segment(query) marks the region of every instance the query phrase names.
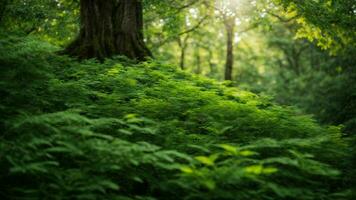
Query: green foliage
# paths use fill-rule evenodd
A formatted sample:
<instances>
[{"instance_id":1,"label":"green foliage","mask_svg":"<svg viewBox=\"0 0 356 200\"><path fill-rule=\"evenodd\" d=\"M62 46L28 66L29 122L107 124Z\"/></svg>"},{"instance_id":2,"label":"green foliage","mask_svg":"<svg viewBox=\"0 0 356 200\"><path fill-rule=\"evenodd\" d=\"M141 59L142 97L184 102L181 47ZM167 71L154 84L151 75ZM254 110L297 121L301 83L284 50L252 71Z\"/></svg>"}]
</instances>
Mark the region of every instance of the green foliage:
<instances>
[{"instance_id":1,"label":"green foliage","mask_svg":"<svg viewBox=\"0 0 356 200\"><path fill-rule=\"evenodd\" d=\"M263 40L259 41L258 48L249 47L250 41L243 42L239 48L239 63L238 72L236 76L237 86L246 88L251 91L268 95L277 102L281 104L295 106L301 109L306 113L313 114L320 122L337 125L343 124L346 125L345 131L349 134L353 134L355 131L352 121L355 116L355 81L354 58L355 50L354 46L350 45L337 55L330 55L330 53L322 50L317 47L317 42L312 43L304 39L295 39L295 32L300 26L293 20L293 16L283 15L279 15L269 17L270 25L266 32L266 27L258 31L262 31L258 36L263 33L268 34ZM270 49L268 53L262 52L260 48L266 48Z\"/></svg>"},{"instance_id":2,"label":"green foliage","mask_svg":"<svg viewBox=\"0 0 356 200\"><path fill-rule=\"evenodd\" d=\"M270 93L275 93L275 99L283 104L295 105L303 109L309 113L313 113L322 123L339 124L343 124L347 127L345 129L348 134L354 134L356 129L352 121L353 121L356 114L355 111L355 78L353 74L349 74L341 73L334 76L322 71L315 71L310 69L308 74L300 76L296 76L292 73L285 72L288 81L288 85L284 87L279 87L281 84L285 85L286 80L279 79L277 85L270 89Z\"/></svg>"},{"instance_id":3,"label":"green foliage","mask_svg":"<svg viewBox=\"0 0 356 200\"><path fill-rule=\"evenodd\" d=\"M320 182L309 181L307 189L304 181L314 179L317 175L321 180L327 177L337 176L339 172L322 163L316 162L311 154L301 153L293 149L298 148L299 144L306 148L317 144L306 140L294 141L290 140L278 141L270 139L266 139L256 142L248 146L235 148L234 146L224 144L218 146L224 150L206 157L202 156L196 157L197 163L192 165L181 168L182 173L180 183L192 192L187 199L234 199L238 197L241 199L282 199L286 198L291 199L312 199L316 196L323 196L326 185L324 185ZM257 153L259 150L261 154Z\"/></svg>"},{"instance_id":4,"label":"green foliage","mask_svg":"<svg viewBox=\"0 0 356 200\"><path fill-rule=\"evenodd\" d=\"M26 35L32 34L40 37L45 40L58 45L66 44L71 41L78 30L78 21L79 10L78 1L58 0L53 1L51 0L2 0L0 12L0 27L8 31L19 33Z\"/></svg>"},{"instance_id":5,"label":"green foliage","mask_svg":"<svg viewBox=\"0 0 356 200\"><path fill-rule=\"evenodd\" d=\"M323 127L317 124L310 117L301 115L293 109L280 107L257 95L212 80L186 73L171 66L154 61L136 64L120 56L102 63L92 60L79 62L53 53L57 48L33 38L4 37L0 41L0 65L2 69L0 84L1 139L0 144L0 198L5 199L237 199L341 199L347 199L350 180L346 177L351 170L349 163L340 161L349 159L347 141L341 138L340 128L335 127Z\"/></svg>"},{"instance_id":6,"label":"green foliage","mask_svg":"<svg viewBox=\"0 0 356 200\"><path fill-rule=\"evenodd\" d=\"M237 88L230 87L234 82L222 83L181 71L171 65L152 60L138 64L119 56L100 63L95 60L79 61L55 54L60 48L51 45L64 45L72 40L78 29L79 1L57 0L1 0L0 8L0 199L208 199L339 200L352 199L356 194L352 186L356 184L355 156L356 106L354 58L355 52L355 0L316 0L312 1L282 0L266 1L144 0L145 38L157 58L176 63L184 49L186 70L221 80L225 58L225 44L226 38L222 16L239 18L235 21L235 77ZM293 108L277 106L270 99L282 104L295 106L315 115L318 121L338 125L329 127L319 125L310 117ZM240 89L244 88L274 97L263 97ZM333 56L321 51L317 46L330 51Z\"/></svg>"},{"instance_id":7,"label":"green foliage","mask_svg":"<svg viewBox=\"0 0 356 200\"><path fill-rule=\"evenodd\" d=\"M141 187L145 184L152 186L158 183L156 175L173 168L175 159L185 157L174 151L165 151L156 146L143 141L131 142L121 139L130 131L129 127L134 124L116 119L102 118L95 120L91 120L78 114L69 112L61 112L28 117L13 125L13 128L5 136L8 142L4 143L3 153L6 155L1 162L7 166L10 174L5 176L2 188L6 189L10 194L9 198L24 197L40 197L46 199L65 199L69 198L82 199L96 199L100 198L111 199L119 198L121 192L125 195L139 193ZM137 126L134 134L145 134L146 130ZM142 188L142 192L150 188ZM17 137L10 140L15 134Z\"/></svg>"},{"instance_id":8,"label":"green foliage","mask_svg":"<svg viewBox=\"0 0 356 200\"><path fill-rule=\"evenodd\" d=\"M355 7L356 5L354 0L332 0L310 1L286 0L275 0L278 4L282 4L286 9L289 12L296 14L298 23L301 25L297 35L306 38L312 41L317 40L319 46L326 49L330 49L334 52L339 52L355 45L355 26L356 28L355 19Z\"/></svg>"}]
</instances>

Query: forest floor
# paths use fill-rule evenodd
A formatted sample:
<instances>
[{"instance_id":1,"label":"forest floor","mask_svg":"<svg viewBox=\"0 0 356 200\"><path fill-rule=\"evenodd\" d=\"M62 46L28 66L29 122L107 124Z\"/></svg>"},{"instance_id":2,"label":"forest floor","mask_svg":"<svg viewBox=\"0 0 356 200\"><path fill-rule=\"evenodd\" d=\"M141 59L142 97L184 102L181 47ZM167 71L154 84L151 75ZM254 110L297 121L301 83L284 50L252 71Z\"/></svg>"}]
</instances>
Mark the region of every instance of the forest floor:
<instances>
[{"instance_id":1,"label":"forest floor","mask_svg":"<svg viewBox=\"0 0 356 200\"><path fill-rule=\"evenodd\" d=\"M342 140L340 128L322 126L309 116L305 116L292 108L279 106L260 96L204 77L193 75L153 60L137 64L122 57L109 59L102 63L92 60L80 62L54 53L58 48L32 38L9 37L0 41L0 64L2 68L0 83L1 102L0 106L2 135L0 160L1 166L0 197L42 197L46 199L64 199L70 196L74 199L234 199L238 196L242 199L334 199L346 199L350 191L339 186L348 183L347 173L350 167L347 162L347 142Z\"/></svg>"}]
</instances>

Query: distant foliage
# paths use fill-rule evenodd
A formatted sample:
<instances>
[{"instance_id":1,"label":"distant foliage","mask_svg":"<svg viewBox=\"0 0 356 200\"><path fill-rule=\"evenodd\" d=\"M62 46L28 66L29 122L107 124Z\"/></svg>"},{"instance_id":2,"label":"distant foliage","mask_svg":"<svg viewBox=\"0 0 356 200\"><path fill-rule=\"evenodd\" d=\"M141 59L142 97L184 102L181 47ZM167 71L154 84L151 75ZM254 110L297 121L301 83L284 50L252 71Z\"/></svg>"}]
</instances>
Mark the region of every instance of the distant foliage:
<instances>
[{"instance_id":1,"label":"distant foliage","mask_svg":"<svg viewBox=\"0 0 356 200\"><path fill-rule=\"evenodd\" d=\"M356 5L354 0L332 0L310 1L286 0L273 0L278 4L283 5L287 11L297 16L297 21L300 26L297 35L299 37L307 38L312 41L316 41L319 46L325 49L328 49L335 53L343 52L350 47L355 47L356 29L356 18L355 11Z\"/></svg>"}]
</instances>

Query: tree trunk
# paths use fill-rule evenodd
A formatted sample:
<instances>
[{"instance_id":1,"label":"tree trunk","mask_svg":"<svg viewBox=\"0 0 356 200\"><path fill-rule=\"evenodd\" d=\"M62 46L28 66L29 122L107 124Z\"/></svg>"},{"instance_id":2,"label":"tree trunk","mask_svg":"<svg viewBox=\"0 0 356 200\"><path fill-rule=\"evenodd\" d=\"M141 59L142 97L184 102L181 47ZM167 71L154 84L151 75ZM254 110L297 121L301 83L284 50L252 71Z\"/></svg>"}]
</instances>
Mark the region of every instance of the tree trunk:
<instances>
[{"instance_id":1,"label":"tree trunk","mask_svg":"<svg viewBox=\"0 0 356 200\"><path fill-rule=\"evenodd\" d=\"M179 64L181 69L184 70L185 68L185 60L186 50L188 46L188 44L189 34L187 34L183 39L180 37L179 36L177 40L178 46L179 46L181 51L180 54L180 62Z\"/></svg>"},{"instance_id":2,"label":"tree trunk","mask_svg":"<svg viewBox=\"0 0 356 200\"><path fill-rule=\"evenodd\" d=\"M232 73L234 61L233 50L233 39L234 33L235 21L232 17L231 19L227 19L225 22L225 25L227 37L227 50L226 55L225 74L225 80L232 80Z\"/></svg>"},{"instance_id":3,"label":"tree trunk","mask_svg":"<svg viewBox=\"0 0 356 200\"><path fill-rule=\"evenodd\" d=\"M101 60L114 55L123 55L129 58L139 60L144 60L147 56L151 56L151 53L145 45L143 38L143 10L141 0L80 0L80 19L81 24L79 36L75 41L68 46L65 52L80 59L95 58Z\"/></svg>"},{"instance_id":4,"label":"tree trunk","mask_svg":"<svg viewBox=\"0 0 356 200\"><path fill-rule=\"evenodd\" d=\"M180 63L180 67L183 71L185 68L185 60L186 48L184 47L185 48L181 48Z\"/></svg>"},{"instance_id":5,"label":"tree trunk","mask_svg":"<svg viewBox=\"0 0 356 200\"><path fill-rule=\"evenodd\" d=\"M202 73L201 64L200 49L199 49L200 47L198 46L197 45L195 54L196 58L196 74L200 74Z\"/></svg>"}]
</instances>

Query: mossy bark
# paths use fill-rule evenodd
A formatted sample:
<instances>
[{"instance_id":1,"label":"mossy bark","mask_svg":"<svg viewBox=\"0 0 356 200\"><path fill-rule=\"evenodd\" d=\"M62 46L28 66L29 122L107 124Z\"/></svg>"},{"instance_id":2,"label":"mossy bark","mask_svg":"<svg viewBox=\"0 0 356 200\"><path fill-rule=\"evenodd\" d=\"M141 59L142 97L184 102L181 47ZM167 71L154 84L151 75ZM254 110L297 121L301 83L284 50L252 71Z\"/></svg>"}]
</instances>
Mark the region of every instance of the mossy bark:
<instances>
[{"instance_id":1,"label":"mossy bark","mask_svg":"<svg viewBox=\"0 0 356 200\"><path fill-rule=\"evenodd\" d=\"M81 24L79 36L66 48L65 52L70 55L77 57L81 59L96 58L100 60L116 55L123 55L129 58L139 60L143 60L147 57L151 56L151 54L144 42L143 35L143 10L141 0L80 0L80 16Z\"/></svg>"}]
</instances>

